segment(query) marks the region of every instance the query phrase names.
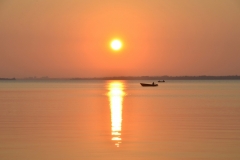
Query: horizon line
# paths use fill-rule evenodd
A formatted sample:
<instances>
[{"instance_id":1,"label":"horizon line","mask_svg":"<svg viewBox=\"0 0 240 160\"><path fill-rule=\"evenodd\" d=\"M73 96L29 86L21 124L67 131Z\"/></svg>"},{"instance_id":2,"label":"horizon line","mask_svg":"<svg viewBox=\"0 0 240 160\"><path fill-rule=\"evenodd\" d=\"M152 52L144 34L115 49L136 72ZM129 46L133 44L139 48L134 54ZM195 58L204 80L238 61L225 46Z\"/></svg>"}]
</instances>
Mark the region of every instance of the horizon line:
<instances>
[{"instance_id":1,"label":"horizon line","mask_svg":"<svg viewBox=\"0 0 240 160\"><path fill-rule=\"evenodd\" d=\"M49 80L53 79L58 80L56 79L75 80L81 80L87 79L85 80L96 79L100 79L105 80L110 79L108 80L115 79L149 79L154 78L163 79L240 79L240 75L203 75L197 75L191 76L187 75L177 76L170 76L166 75L158 76L150 76L144 75L146 76L108 76L90 77L70 77L72 78L66 77L60 77L62 78L44 76L42 77L36 77L38 76L31 77L17 78L13 77L13 78L0 77L0 80Z\"/></svg>"}]
</instances>

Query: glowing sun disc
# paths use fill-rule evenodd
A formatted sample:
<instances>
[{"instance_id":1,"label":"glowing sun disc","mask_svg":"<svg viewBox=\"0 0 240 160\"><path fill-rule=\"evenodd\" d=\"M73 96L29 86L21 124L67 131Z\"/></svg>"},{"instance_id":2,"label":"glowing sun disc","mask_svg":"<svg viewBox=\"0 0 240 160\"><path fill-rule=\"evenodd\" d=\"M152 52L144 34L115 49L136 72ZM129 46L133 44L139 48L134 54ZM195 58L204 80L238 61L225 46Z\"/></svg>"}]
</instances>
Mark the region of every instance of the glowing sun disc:
<instances>
[{"instance_id":1,"label":"glowing sun disc","mask_svg":"<svg viewBox=\"0 0 240 160\"><path fill-rule=\"evenodd\" d=\"M122 46L122 44L120 40L113 40L111 43L111 48L114 50L120 50Z\"/></svg>"}]
</instances>

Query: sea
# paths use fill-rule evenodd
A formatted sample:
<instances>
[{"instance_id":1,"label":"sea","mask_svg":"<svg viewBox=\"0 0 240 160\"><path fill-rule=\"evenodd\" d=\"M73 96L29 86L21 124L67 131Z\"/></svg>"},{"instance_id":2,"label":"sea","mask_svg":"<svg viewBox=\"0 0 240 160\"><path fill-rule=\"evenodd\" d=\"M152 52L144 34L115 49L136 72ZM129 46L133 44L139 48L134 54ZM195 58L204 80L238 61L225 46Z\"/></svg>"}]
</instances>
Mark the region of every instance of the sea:
<instances>
[{"instance_id":1,"label":"sea","mask_svg":"<svg viewBox=\"0 0 240 160\"><path fill-rule=\"evenodd\" d=\"M160 84L155 80L39 80L17 80L7 81L1 80L0 85L0 160L240 160L240 80L234 80L170 80ZM158 83L158 87L142 87L139 82L152 83Z\"/></svg>"}]
</instances>

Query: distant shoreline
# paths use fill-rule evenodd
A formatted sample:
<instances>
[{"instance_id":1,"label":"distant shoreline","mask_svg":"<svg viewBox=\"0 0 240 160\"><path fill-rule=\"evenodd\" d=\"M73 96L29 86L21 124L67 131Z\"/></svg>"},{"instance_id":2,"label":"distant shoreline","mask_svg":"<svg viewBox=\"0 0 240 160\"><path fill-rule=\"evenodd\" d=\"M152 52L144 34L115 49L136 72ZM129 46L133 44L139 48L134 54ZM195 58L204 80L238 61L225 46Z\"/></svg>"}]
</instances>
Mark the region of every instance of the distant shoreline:
<instances>
[{"instance_id":1,"label":"distant shoreline","mask_svg":"<svg viewBox=\"0 0 240 160\"><path fill-rule=\"evenodd\" d=\"M117 77L101 77L91 78L72 78L69 80L154 80L152 79L161 80L240 80L240 76L148 76L134 77L121 76Z\"/></svg>"},{"instance_id":2,"label":"distant shoreline","mask_svg":"<svg viewBox=\"0 0 240 160\"><path fill-rule=\"evenodd\" d=\"M237 76L124 76L106 77L96 77L82 78L78 77L74 78L54 78L44 77L38 78L34 77L22 78L16 79L18 78L0 78L0 80L240 80L240 76L236 75Z\"/></svg>"},{"instance_id":3,"label":"distant shoreline","mask_svg":"<svg viewBox=\"0 0 240 160\"><path fill-rule=\"evenodd\" d=\"M0 78L0 80L16 80L16 78Z\"/></svg>"}]
</instances>

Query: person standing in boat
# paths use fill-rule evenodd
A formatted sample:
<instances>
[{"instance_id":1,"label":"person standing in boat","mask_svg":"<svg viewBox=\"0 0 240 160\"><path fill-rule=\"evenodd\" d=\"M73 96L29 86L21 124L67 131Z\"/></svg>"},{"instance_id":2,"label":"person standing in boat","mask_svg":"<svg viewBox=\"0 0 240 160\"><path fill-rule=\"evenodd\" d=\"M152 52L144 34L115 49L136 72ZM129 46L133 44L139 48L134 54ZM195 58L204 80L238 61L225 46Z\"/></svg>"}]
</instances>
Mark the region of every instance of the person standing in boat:
<instances>
[{"instance_id":1,"label":"person standing in boat","mask_svg":"<svg viewBox=\"0 0 240 160\"><path fill-rule=\"evenodd\" d=\"M154 85L154 82L151 84Z\"/></svg>"}]
</instances>

